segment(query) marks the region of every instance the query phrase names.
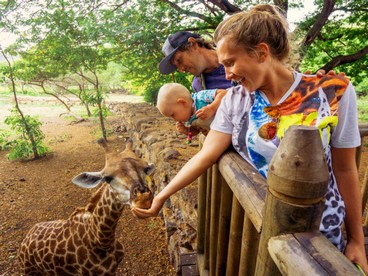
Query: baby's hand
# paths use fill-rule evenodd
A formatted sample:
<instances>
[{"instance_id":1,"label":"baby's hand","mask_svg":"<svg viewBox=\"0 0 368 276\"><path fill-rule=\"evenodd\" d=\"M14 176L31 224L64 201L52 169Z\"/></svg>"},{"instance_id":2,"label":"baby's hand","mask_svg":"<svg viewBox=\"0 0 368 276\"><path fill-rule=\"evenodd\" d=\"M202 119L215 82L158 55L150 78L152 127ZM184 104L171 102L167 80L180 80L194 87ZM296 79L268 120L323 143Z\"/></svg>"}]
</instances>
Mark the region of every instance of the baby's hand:
<instances>
[{"instance_id":1,"label":"baby's hand","mask_svg":"<svg viewBox=\"0 0 368 276\"><path fill-rule=\"evenodd\" d=\"M209 105L203 107L197 111L196 110L196 115L199 119L204 120L206 120L214 116L214 115L216 111Z\"/></svg>"},{"instance_id":2,"label":"baby's hand","mask_svg":"<svg viewBox=\"0 0 368 276\"><path fill-rule=\"evenodd\" d=\"M185 126L183 122L177 122L176 125L176 129L179 133L187 135L188 134L188 130L186 126Z\"/></svg>"}]
</instances>

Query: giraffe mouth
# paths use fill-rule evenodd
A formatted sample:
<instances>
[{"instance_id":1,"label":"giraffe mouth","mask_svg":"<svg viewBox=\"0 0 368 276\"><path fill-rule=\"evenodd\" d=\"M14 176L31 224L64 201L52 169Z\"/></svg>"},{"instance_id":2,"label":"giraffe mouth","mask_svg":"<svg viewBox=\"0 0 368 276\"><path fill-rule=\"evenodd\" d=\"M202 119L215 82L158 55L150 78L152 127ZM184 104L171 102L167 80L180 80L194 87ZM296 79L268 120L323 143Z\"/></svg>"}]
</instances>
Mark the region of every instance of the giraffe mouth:
<instances>
[{"instance_id":1,"label":"giraffe mouth","mask_svg":"<svg viewBox=\"0 0 368 276\"><path fill-rule=\"evenodd\" d=\"M142 193L138 191L135 198L131 200L131 206L135 208L146 209L150 208L152 203L153 197L153 193L149 190L147 191Z\"/></svg>"}]
</instances>

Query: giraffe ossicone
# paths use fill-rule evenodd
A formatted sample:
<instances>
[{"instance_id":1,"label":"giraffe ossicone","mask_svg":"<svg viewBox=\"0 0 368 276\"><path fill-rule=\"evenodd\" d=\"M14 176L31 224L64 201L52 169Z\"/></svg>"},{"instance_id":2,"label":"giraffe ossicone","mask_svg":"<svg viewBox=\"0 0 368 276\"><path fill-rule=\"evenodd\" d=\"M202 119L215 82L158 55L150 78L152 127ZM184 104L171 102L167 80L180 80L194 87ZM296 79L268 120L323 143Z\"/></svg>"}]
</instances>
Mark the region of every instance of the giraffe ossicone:
<instances>
[{"instance_id":1,"label":"giraffe ossicone","mask_svg":"<svg viewBox=\"0 0 368 276\"><path fill-rule=\"evenodd\" d=\"M103 138L97 141L105 149L105 167L99 172L84 172L73 178L72 183L84 188L92 188L102 185L91 197L87 205L76 209L67 220L59 220L39 223L32 227L22 242L19 249L18 254L22 275L114 275L119 264L123 257L123 247L115 238L115 230L119 219L126 204L141 208L149 208L152 202L153 195L148 176L154 171L154 166L137 157L132 148L131 140L126 143L125 150L119 153L112 150Z\"/></svg>"}]
</instances>

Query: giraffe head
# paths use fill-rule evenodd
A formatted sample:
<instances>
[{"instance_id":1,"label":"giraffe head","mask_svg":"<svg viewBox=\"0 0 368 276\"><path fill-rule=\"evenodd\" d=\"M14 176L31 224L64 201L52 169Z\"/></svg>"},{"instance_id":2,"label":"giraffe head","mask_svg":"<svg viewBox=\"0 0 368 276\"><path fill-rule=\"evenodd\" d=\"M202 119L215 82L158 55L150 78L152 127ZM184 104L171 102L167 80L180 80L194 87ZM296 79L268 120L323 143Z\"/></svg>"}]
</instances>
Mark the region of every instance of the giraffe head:
<instances>
[{"instance_id":1,"label":"giraffe head","mask_svg":"<svg viewBox=\"0 0 368 276\"><path fill-rule=\"evenodd\" d=\"M149 164L136 156L132 149L132 143L130 139L127 143L125 150L119 153L110 149L104 139L99 139L97 143L105 149L105 166L101 172L85 172L78 175L72 179L72 182L77 185L84 188L93 188L101 183L106 182L119 194L119 198L124 202L139 208L149 208L152 202L153 194L149 187L150 181L149 175L153 172L154 168L153 164Z\"/></svg>"}]
</instances>

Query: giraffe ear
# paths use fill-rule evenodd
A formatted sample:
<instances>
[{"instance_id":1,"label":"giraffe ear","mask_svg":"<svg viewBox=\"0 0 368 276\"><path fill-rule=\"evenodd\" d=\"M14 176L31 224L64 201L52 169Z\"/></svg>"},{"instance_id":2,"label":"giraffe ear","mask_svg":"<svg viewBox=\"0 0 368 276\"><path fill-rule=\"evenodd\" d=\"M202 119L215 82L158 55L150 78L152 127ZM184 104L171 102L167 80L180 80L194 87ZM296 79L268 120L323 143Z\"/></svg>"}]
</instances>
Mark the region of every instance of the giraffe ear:
<instances>
[{"instance_id":1,"label":"giraffe ear","mask_svg":"<svg viewBox=\"0 0 368 276\"><path fill-rule=\"evenodd\" d=\"M72 182L78 186L82 187L83 188L93 188L97 186L102 182L103 178L102 174L99 172L85 172L78 175L72 179Z\"/></svg>"}]
</instances>

